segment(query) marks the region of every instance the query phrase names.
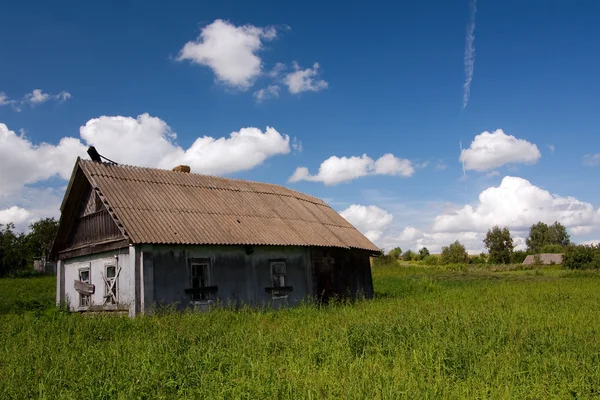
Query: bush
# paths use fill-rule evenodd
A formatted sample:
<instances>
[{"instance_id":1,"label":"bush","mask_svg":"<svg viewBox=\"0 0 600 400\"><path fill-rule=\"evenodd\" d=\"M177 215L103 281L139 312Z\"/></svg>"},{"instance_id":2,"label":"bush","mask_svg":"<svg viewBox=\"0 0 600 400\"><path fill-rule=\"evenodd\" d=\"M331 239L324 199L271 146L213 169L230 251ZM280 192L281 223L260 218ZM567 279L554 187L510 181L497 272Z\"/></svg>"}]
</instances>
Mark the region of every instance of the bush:
<instances>
[{"instance_id":1,"label":"bush","mask_svg":"<svg viewBox=\"0 0 600 400\"><path fill-rule=\"evenodd\" d=\"M396 263L397 259L394 258L388 254L389 255L382 255L377 257L373 257L372 260L372 265L374 266L378 266L393 265Z\"/></svg>"},{"instance_id":2,"label":"bush","mask_svg":"<svg viewBox=\"0 0 600 400\"><path fill-rule=\"evenodd\" d=\"M565 252L565 251L564 247L559 244L547 244L541 248L541 253L556 254L561 254Z\"/></svg>"},{"instance_id":3,"label":"bush","mask_svg":"<svg viewBox=\"0 0 600 400\"><path fill-rule=\"evenodd\" d=\"M446 247L442 248L441 260L441 264L469 264L469 257L464 246L457 239L455 242Z\"/></svg>"},{"instance_id":4,"label":"bush","mask_svg":"<svg viewBox=\"0 0 600 400\"><path fill-rule=\"evenodd\" d=\"M480 257L482 256L477 256L470 259L470 261L471 264L485 264L486 262L485 258Z\"/></svg>"},{"instance_id":5,"label":"bush","mask_svg":"<svg viewBox=\"0 0 600 400\"><path fill-rule=\"evenodd\" d=\"M396 247L388 252L388 255L391 257L395 260L399 259L402 253L402 249L400 247Z\"/></svg>"},{"instance_id":6,"label":"bush","mask_svg":"<svg viewBox=\"0 0 600 400\"><path fill-rule=\"evenodd\" d=\"M418 253L419 253L419 257L421 260L425 260L423 259L431 254L430 253L429 250L425 247L424 247L420 249Z\"/></svg>"},{"instance_id":7,"label":"bush","mask_svg":"<svg viewBox=\"0 0 600 400\"><path fill-rule=\"evenodd\" d=\"M574 246L568 246L565 251L563 258L563 267L571 269L585 269L600 268L600 245L576 245Z\"/></svg>"},{"instance_id":8,"label":"bush","mask_svg":"<svg viewBox=\"0 0 600 400\"><path fill-rule=\"evenodd\" d=\"M427 255L422 259L422 263L426 265L438 265L438 257L433 255Z\"/></svg>"},{"instance_id":9,"label":"bush","mask_svg":"<svg viewBox=\"0 0 600 400\"><path fill-rule=\"evenodd\" d=\"M416 254L412 251L411 250L407 250L402 256L402 259L406 261L410 261L415 259L416 258Z\"/></svg>"},{"instance_id":10,"label":"bush","mask_svg":"<svg viewBox=\"0 0 600 400\"><path fill-rule=\"evenodd\" d=\"M522 264L525 259L527 256L527 252L520 250L519 250L512 252L510 260L511 264Z\"/></svg>"}]
</instances>

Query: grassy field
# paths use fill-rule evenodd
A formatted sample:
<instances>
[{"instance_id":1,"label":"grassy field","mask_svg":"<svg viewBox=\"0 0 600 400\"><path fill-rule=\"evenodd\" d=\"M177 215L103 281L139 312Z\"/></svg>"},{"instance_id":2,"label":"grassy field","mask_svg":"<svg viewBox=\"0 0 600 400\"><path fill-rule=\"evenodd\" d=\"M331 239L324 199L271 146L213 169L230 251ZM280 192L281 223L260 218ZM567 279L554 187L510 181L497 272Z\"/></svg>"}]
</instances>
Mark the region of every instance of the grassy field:
<instances>
[{"instance_id":1,"label":"grassy field","mask_svg":"<svg viewBox=\"0 0 600 400\"><path fill-rule=\"evenodd\" d=\"M352 399L415 398L597 398L600 394L600 275L596 272L570 272L554 267L524 271L407 266L401 267L379 267L374 270L376 300L320 307L308 305L280 311L220 310L205 314L171 314L131 319L116 317L87 317L42 307L52 302L53 281L46 278L0 280L0 398L97 399L120 398L229 398L339 398ZM40 299L33 299L30 284L40 288ZM34 311L24 311L24 304L35 304Z\"/></svg>"}]
</instances>

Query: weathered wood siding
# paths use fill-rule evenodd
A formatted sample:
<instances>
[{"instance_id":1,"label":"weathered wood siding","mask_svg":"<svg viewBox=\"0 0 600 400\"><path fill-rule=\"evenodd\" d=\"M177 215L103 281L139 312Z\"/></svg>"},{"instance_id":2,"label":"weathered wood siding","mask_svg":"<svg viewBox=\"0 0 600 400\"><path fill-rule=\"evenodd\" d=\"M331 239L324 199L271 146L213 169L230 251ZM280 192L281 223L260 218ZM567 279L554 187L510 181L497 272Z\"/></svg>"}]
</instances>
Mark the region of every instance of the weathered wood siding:
<instances>
[{"instance_id":1,"label":"weathered wood siding","mask_svg":"<svg viewBox=\"0 0 600 400\"><path fill-rule=\"evenodd\" d=\"M145 288L145 305L148 309L151 298L156 305L175 305L179 310L190 306L190 296L185 293L185 289L190 287L187 262L188 258L208 258L210 262L210 284L218 286L217 300L226 305L256 304L269 304L276 308L296 304L312 295L312 285L310 273L309 247L255 246L251 254L247 254L245 246L162 246L154 245L150 251L147 247L143 252L144 285L152 283L154 287L153 293ZM286 284L293 287L287 298L275 299L265 290L272 285L270 259L284 259L286 264ZM152 278L148 276L151 270Z\"/></svg>"}]
</instances>

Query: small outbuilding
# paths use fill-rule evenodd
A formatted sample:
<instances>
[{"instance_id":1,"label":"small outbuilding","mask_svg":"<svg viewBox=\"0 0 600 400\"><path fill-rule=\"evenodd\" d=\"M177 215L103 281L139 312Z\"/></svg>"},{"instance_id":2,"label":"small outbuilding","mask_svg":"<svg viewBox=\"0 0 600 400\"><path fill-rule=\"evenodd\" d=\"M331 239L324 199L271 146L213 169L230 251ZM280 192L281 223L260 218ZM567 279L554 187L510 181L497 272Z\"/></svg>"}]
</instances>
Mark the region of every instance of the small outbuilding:
<instances>
[{"instance_id":1,"label":"small outbuilding","mask_svg":"<svg viewBox=\"0 0 600 400\"><path fill-rule=\"evenodd\" d=\"M545 265L558 264L562 264L563 260L563 254L539 254L541 264ZM528 255L523 262L524 265L535 265L535 255Z\"/></svg>"},{"instance_id":2,"label":"small outbuilding","mask_svg":"<svg viewBox=\"0 0 600 400\"><path fill-rule=\"evenodd\" d=\"M50 256L57 261L57 304L68 304L72 311L122 311L131 315L152 312L157 306L168 305L178 309L193 308L205 309L215 302L234 306L245 304L279 307L293 305L305 300L327 301L334 297L374 296L369 257L381 252L376 246L322 200L277 185L193 174L184 166L166 170L120 165L78 158L63 199L58 230Z\"/></svg>"}]
</instances>

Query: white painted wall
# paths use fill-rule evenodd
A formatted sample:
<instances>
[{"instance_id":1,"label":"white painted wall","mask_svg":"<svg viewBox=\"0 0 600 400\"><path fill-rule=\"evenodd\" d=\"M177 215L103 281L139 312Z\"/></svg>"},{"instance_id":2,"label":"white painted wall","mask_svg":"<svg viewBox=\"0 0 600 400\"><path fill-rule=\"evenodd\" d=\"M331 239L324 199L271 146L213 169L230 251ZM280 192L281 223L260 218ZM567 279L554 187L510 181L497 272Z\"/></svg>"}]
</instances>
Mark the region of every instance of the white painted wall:
<instances>
[{"instance_id":1,"label":"white painted wall","mask_svg":"<svg viewBox=\"0 0 600 400\"><path fill-rule=\"evenodd\" d=\"M64 260L64 276L65 300L69 304L69 308L73 311L79 311L79 294L74 288L74 281L79 279L79 269L90 266L90 271L91 279L90 283L95 285L95 292L92 296L91 301L93 306L102 306L104 302L105 288L105 284L102 275L105 275L105 265L109 264L114 265L118 264L121 269L118 278L118 290L119 308L128 308L130 304L134 302L134 272L132 266L129 261L129 248L122 249ZM118 260L114 257L118 254Z\"/></svg>"}]
</instances>

